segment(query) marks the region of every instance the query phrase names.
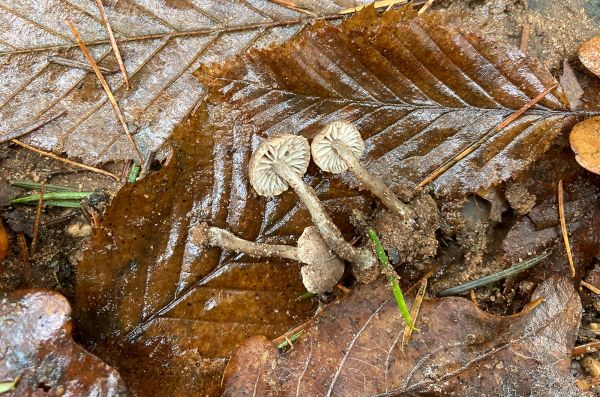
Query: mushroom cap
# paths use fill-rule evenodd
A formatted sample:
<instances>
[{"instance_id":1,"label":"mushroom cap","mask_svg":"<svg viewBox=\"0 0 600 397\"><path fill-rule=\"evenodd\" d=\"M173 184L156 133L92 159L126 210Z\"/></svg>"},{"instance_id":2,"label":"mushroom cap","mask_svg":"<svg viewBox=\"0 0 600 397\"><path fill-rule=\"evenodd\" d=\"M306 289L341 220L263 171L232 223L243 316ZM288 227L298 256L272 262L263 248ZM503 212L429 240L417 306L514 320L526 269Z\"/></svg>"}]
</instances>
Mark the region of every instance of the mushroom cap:
<instances>
[{"instance_id":1,"label":"mushroom cap","mask_svg":"<svg viewBox=\"0 0 600 397\"><path fill-rule=\"evenodd\" d=\"M249 176L250 182L257 193L263 196L274 196L280 194L288 189L288 183L273 170L273 164L279 162L287 164L292 170L300 176L305 174L310 161L310 146L306 138L297 135L285 134L272 136L261 143L252 155L249 164Z\"/></svg>"},{"instance_id":2,"label":"mushroom cap","mask_svg":"<svg viewBox=\"0 0 600 397\"><path fill-rule=\"evenodd\" d=\"M301 268L302 281L308 292L321 293L329 291L337 284L343 275L345 267L343 261L332 252L323 239L316 227L312 226L306 228L298 241L298 257L300 261L307 264Z\"/></svg>"},{"instance_id":3,"label":"mushroom cap","mask_svg":"<svg viewBox=\"0 0 600 397\"><path fill-rule=\"evenodd\" d=\"M351 123L344 121L337 121L329 124L314 137L312 143L311 148L313 160L323 171L330 172L335 174L343 172L348 168L342 157L338 154L333 145L333 141L338 141L348 146L354 155L358 158L363 153L365 146L358 129Z\"/></svg>"}]
</instances>

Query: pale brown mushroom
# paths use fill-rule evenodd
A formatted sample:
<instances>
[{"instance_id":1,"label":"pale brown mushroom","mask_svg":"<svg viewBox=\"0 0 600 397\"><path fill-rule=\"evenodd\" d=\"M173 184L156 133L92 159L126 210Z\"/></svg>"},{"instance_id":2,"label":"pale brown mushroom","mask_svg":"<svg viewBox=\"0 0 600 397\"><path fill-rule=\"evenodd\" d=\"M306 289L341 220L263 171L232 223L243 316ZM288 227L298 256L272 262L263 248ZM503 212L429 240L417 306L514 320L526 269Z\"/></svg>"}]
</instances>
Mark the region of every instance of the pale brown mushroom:
<instances>
[{"instance_id":1,"label":"pale brown mushroom","mask_svg":"<svg viewBox=\"0 0 600 397\"><path fill-rule=\"evenodd\" d=\"M286 134L282 134L268 139L262 142L253 154L250 160L249 169L250 182L259 195L272 196L277 195L291 187L303 202L311 215L313 221L327 245L341 258L350 262L356 267L359 273L361 269L370 268L377 265L375 257L372 251L366 247L355 248L345 240L340 231L324 210L313 189L304 183L302 177L306 171L310 158L310 146L304 137Z\"/></svg>"},{"instance_id":2,"label":"pale brown mushroom","mask_svg":"<svg viewBox=\"0 0 600 397\"><path fill-rule=\"evenodd\" d=\"M412 222L414 213L406 204L399 200L392 190L379 178L372 174L363 167L358 160L365 148L364 142L358 130L353 124L343 121L337 121L329 124L314 137L311 146L313 161L324 171L337 174L348 170L353 175L377 197L381 200L384 205L405 219Z\"/></svg>"},{"instance_id":3,"label":"pale brown mushroom","mask_svg":"<svg viewBox=\"0 0 600 397\"><path fill-rule=\"evenodd\" d=\"M343 276L344 270L344 264L336 255L331 253L329 248L320 235L316 228L312 227L306 228L298 241L298 247L283 245L259 243L245 240L224 229L208 226L205 222L195 226L192 231L192 242L199 247L216 247L242 253L255 257L279 257L293 260L305 264L301 269L303 284L309 292L320 294L331 290Z\"/></svg>"}]
</instances>

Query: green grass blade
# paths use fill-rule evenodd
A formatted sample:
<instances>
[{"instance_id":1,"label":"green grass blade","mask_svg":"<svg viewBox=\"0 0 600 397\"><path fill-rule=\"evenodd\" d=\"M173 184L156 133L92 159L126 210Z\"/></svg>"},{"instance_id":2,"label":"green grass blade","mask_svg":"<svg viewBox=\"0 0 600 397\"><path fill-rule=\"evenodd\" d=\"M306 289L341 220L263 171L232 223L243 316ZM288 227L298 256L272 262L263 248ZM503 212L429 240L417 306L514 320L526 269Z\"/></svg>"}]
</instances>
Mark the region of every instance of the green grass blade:
<instances>
[{"instance_id":1,"label":"green grass blade","mask_svg":"<svg viewBox=\"0 0 600 397\"><path fill-rule=\"evenodd\" d=\"M381 265L381 267L386 274L387 278L391 285L392 292L400 312L406 323L411 329L415 330L414 324L409 311L406 305L401 289L397 280L390 272L393 272L393 269L389 263L389 261L384 249L377 235L373 229L369 229L368 232L369 237L373 242L375 247L375 251Z\"/></svg>"},{"instance_id":2,"label":"green grass blade","mask_svg":"<svg viewBox=\"0 0 600 397\"><path fill-rule=\"evenodd\" d=\"M42 183L40 183L29 181L24 181L18 180L10 182L11 185L17 187L28 190L41 190ZM72 187L49 184L45 184L45 192L67 192L74 191L77 189Z\"/></svg>"},{"instance_id":3,"label":"green grass blade","mask_svg":"<svg viewBox=\"0 0 600 397\"><path fill-rule=\"evenodd\" d=\"M94 192L52 192L44 194L44 201L61 200L76 200L85 199L89 197ZM35 194L11 200L10 203L13 204L25 204L34 202L37 203L40 198L40 194Z\"/></svg>"}]
</instances>

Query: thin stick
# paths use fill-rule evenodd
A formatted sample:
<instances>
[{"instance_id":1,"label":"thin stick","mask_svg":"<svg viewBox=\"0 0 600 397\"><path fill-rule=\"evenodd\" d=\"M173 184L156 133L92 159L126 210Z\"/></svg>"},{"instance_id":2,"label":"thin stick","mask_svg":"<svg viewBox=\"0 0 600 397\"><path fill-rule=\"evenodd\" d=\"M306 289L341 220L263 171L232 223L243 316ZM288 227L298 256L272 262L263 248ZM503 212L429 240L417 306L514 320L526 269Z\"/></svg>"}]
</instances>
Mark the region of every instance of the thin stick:
<instances>
[{"instance_id":1,"label":"thin stick","mask_svg":"<svg viewBox=\"0 0 600 397\"><path fill-rule=\"evenodd\" d=\"M569 241L568 234L565 217L564 208L563 180L559 180L558 187L558 208L561 230L568 259L569 264L571 269L572 277L575 277L576 273Z\"/></svg>"},{"instance_id":2,"label":"thin stick","mask_svg":"<svg viewBox=\"0 0 600 397\"><path fill-rule=\"evenodd\" d=\"M30 124L16 129L16 130L6 133L0 134L0 144L21 137L30 133L40 128L46 124L60 117L66 113L66 110L63 109L57 113L49 115L45 117L38 118L37 120Z\"/></svg>"},{"instance_id":3,"label":"thin stick","mask_svg":"<svg viewBox=\"0 0 600 397\"><path fill-rule=\"evenodd\" d=\"M282 335L274 339L272 342L277 345L280 344L285 341L286 338L288 338L288 335L293 335L301 331L305 330L311 320L309 320L301 324L286 332Z\"/></svg>"},{"instance_id":4,"label":"thin stick","mask_svg":"<svg viewBox=\"0 0 600 397\"><path fill-rule=\"evenodd\" d=\"M140 163L143 163L143 159L138 147L127 125L117 102L106 80L98 68L96 63L79 34L79 32L70 20L66 20L76 40L85 56L92 67L105 91L114 110L121 124L138 156Z\"/></svg>"},{"instance_id":5,"label":"thin stick","mask_svg":"<svg viewBox=\"0 0 600 397\"><path fill-rule=\"evenodd\" d=\"M39 228L43 203L45 191L45 181L41 181L41 186L39 198L37 208L36 215L33 232L33 236L30 250L32 258L35 254L36 247Z\"/></svg>"},{"instance_id":6,"label":"thin stick","mask_svg":"<svg viewBox=\"0 0 600 397\"><path fill-rule=\"evenodd\" d=\"M598 295L600 295L600 289L599 289L593 285L582 280L581 282L582 286L586 287L587 288L594 293Z\"/></svg>"},{"instance_id":7,"label":"thin stick","mask_svg":"<svg viewBox=\"0 0 600 397\"><path fill-rule=\"evenodd\" d=\"M544 90L544 91L524 105L519 109L510 115L493 130L487 133L481 138L479 140L472 144L442 165L442 166L435 170L414 188L415 190L420 189L438 177L461 160L474 151L486 140L491 136L505 127L516 119L546 96L551 91L557 87L559 83L555 83Z\"/></svg>"},{"instance_id":8,"label":"thin stick","mask_svg":"<svg viewBox=\"0 0 600 397\"><path fill-rule=\"evenodd\" d=\"M419 15L421 15L429 9L432 5L434 1L435 0L427 0L425 4L419 9L418 14Z\"/></svg>"},{"instance_id":9,"label":"thin stick","mask_svg":"<svg viewBox=\"0 0 600 397\"><path fill-rule=\"evenodd\" d=\"M575 346L572 351L572 357L579 357L589 353L595 352L599 350L600 350L600 341L595 341L583 345Z\"/></svg>"},{"instance_id":10,"label":"thin stick","mask_svg":"<svg viewBox=\"0 0 600 397\"><path fill-rule=\"evenodd\" d=\"M416 296L414 300L410 310L410 314L414 322L415 327L416 326L418 318L420 307L424 298L428 283L428 278L424 278L421 282ZM409 343L412 335L413 329L406 324L403 334L401 347L401 351L404 351L404 347Z\"/></svg>"},{"instance_id":11,"label":"thin stick","mask_svg":"<svg viewBox=\"0 0 600 397\"><path fill-rule=\"evenodd\" d=\"M318 16L318 14L314 12L299 6L290 1L286 0L270 0L271 2L287 8L307 14L314 17Z\"/></svg>"},{"instance_id":12,"label":"thin stick","mask_svg":"<svg viewBox=\"0 0 600 397\"><path fill-rule=\"evenodd\" d=\"M522 28L520 43L520 49L526 56L528 52L528 45L530 34L530 26L528 22L525 22L525 23Z\"/></svg>"},{"instance_id":13,"label":"thin stick","mask_svg":"<svg viewBox=\"0 0 600 397\"><path fill-rule=\"evenodd\" d=\"M123 62L121 54L114 36L113 31L105 11L103 4L101 0L96 0L96 2L106 30L108 34L111 45L116 58L120 69L123 76L125 85L127 90L130 88L128 76L125 66Z\"/></svg>"},{"instance_id":14,"label":"thin stick","mask_svg":"<svg viewBox=\"0 0 600 397\"><path fill-rule=\"evenodd\" d=\"M73 166L81 168L90 171L108 176L118 181L118 177L110 172L97 168L84 164L80 163L64 158L58 156L52 153L41 150L15 139L10 141L24 148L44 156L58 160Z\"/></svg>"},{"instance_id":15,"label":"thin stick","mask_svg":"<svg viewBox=\"0 0 600 397\"><path fill-rule=\"evenodd\" d=\"M374 6L374 8L390 7L396 5L407 3L407 0L381 0L379 1L375 1L374 3L370 3ZM348 14L357 12L365 8L366 6L362 5L364 6L359 6L345 9L339 12L340 15Z\"/></svg>"},{"instance_id":16,"label":"thin stick","mask_svg":"<svg viewBox=\"0 0 600 397\"><path fill-rule=\"evenodd\" d=\"M87 63L82 62L75 60L52 55L47 57L48 62L57 64L68 67L82 69L88 71L93 71L93 68ZM98 66L99 70L104 74L113 74L119 71L119 70L110 69Z\"/></svg>"}]
</instances>

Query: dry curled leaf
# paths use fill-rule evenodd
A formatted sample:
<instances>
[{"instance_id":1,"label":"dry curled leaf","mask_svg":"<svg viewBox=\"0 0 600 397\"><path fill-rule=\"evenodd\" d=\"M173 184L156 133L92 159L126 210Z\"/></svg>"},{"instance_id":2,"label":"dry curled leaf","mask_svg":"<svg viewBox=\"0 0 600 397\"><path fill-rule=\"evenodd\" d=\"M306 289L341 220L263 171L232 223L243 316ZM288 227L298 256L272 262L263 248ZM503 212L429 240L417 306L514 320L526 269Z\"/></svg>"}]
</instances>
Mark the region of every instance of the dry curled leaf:
<instances>
[{"instance_id":1,"label":"dry curled leaf","mask_svg":"<svg viewBox=\"0 0 600 397\"><path fill-rule=\"evenodd\" d=\"M499 317L485 313L468 300L454 297L424 301L419 314L419 332L414 333L409 344L402 350L400 346L404 325L386 284L382 281L374 286L359 286L349 298L327 308L317 317L290 351L280 354L273 343L261 337L251 338L239 348L230 362L225 374L225 396L397 396L412 395L445 396L449 395L474 396L526 395L533 396L578 396L578 392L569 374L571 353L581 316L581 302L570 281L566 279L552 278L542 284L534 294L533 299L544 298L538 306L513 316Z\"/></svg>"},{"instance_id":2,"label":"dry curled leaf","mask_svg":"<svg viewBox=\"0 0 600 397\"><path fill-rule=\"evenodd\" d=\"M576 124L572 130L569 138L571 147L575 153L577 162L587 170L596 174L600 174L600 117L596 116L585 120Z\"/></svg>"},{"instance_id":3,"label":"dry curled leaf","mask_svg":"<svg viewBox=\"0 0 600 397\"><path fill-rule=\"evenodd\" d=\"M126 396L126 389L118 373L95 356L87 352L71 339L70 307L68 301L58 293L45 291L24 290L2 295L0 302L0 349L2 356L0 363L0 380L19 378L13 396L61 395L72 396Z\"/></svg>"},{"instance_id":4,"label":"dry curled leaf","mask_svg":"<svg viewBox=\"0 0 600 397\"><path fill-rule=\"evenodd\" d=\"M522 116L496 134L493 129L504 119L556 82L552 75L537 62L510 46L499 44L439 23L437 14L415 19L410 9L386 12L380 20L371 7L338 26L319 22L284 44L264 50L253 50L223 65L201 68L196 74L209 89L210 101L236 109L235 122L247 124L256 131L256 140L281 132L298 133L310 138L331 120L346 119L356 124L367 144L363 160L371 171L380 176L402 175L416 183L466 148L479 142L480 146L438 178L434 184L438 192L463 194L492 186L524 170L548 148L559 132L575 120L560 89L555 90Z\"/></svg>"},{"instance_id":5,"label":"dry curled leaf","mask_svg":"<svg viewBox=\"0 0 600 397\"><path fill-rule=\"evenodd\" d=\"M596 75L600 77L600 36L596 36L582 44L578 51L579 58L580 60L586 68Z\"/></svg>"},{"instance_id":6,"label":"dry curled leaf","mask_svg":"<svg viewBox=\"0 0 600 397\"><path fill-rule=\"evenodd\" d=\"M159 147L171 133L175 125L186 117L203 97L204 89L191 74L203 62L217 62L256 46L260 47L275 41L285 40L304 28L309 22L307 15L264 0L203 1L199 0L159 1L126 0L122 1L105 1L105 8L130 77L131 89L127 91L121 74L107 75L107 80L142 151L146 153ZM16 0L0 3L0 94L0 131L4 133L11 131L57 109L68 109L68 114L57 122L50 123L29 136L28 142L38 147L82 158L87 163L134 158L135 154L127 140L95 75L88 71L51 62L49 56L59 56L87 63L65 23L65 16L74 22L99 65L112 69L118 67L95 2L78 0ZM332 1L322 2L321 10L342 9ZM118 139L111 147L106 147L113 139Z\"/></svg>"}]
</instances>

